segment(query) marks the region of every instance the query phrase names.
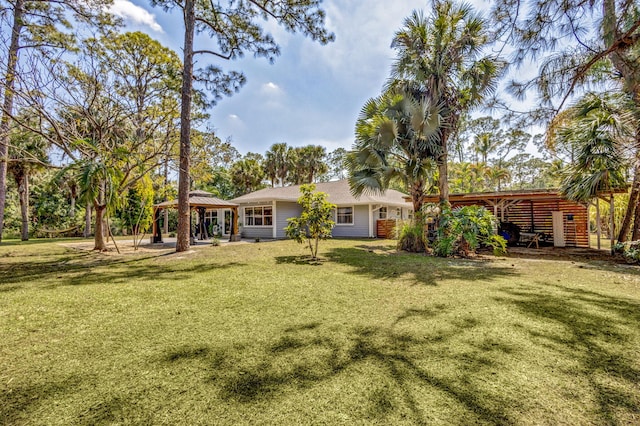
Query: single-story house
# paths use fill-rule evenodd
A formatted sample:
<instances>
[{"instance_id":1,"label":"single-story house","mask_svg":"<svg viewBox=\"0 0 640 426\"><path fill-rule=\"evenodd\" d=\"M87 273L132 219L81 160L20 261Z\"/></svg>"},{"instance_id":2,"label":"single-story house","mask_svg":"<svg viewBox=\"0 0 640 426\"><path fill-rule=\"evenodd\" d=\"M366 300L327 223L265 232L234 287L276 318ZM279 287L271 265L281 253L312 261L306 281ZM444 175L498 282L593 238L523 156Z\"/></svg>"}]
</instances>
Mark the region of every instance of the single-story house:
<instances>
[{"instance_id":1,"label":"single-story house","mask_svg":"<svg viewBox=\"0 0 640 426\"><path fill-rule=\"evenodd\" d=\"M328 201L336 205L334 216L335 226L332 233L333 237L385 237L396 220L410 218L412 214L412 205L404 200L406 194L393 190L388 190L383 194L364 194L359 197L353 196L347 180L316 183L316 191L328 193ZM301 206L296 202L301 194L299 185L263 189L232 199L231 203L237 204L241 228L241 235L245 238L277 239L286 237L284 229L287 225L287 219L301 215Z\"/></svg>"}]
</instances>

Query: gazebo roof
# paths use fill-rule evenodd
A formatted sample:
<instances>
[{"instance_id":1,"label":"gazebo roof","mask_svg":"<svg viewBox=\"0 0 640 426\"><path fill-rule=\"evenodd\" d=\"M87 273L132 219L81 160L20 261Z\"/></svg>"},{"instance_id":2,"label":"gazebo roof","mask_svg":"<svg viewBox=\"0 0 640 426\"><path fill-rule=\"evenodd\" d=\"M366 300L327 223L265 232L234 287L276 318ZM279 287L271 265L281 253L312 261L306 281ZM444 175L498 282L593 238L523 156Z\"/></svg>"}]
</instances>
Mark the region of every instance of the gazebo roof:
<instances>
[{"instance_id":1,"label":"gazebo roof","mask_svg":"<svg viewBox=\"0 0 640 426\"><path fill-rule=\"evenodd\" d=\"M219 208L229 208L238 207L238 204L232 203L215 197L209 192L199 190L189 191L189 206L192 207ZM178 199L171 200L159 203L154 206L156 208L165 208L176 207L178 204Z\"/></svg>"}]
</instances>

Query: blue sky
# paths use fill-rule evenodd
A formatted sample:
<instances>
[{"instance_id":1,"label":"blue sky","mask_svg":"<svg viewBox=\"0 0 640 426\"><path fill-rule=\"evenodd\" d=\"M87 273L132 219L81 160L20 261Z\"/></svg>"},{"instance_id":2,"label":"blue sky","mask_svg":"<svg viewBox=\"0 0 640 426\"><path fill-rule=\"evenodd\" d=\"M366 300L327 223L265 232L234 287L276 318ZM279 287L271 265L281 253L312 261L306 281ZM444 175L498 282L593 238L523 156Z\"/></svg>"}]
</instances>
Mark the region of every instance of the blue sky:
<instances>
[{"instance_id":1,"label":"blue sky","mask_svg":"<svg viewBox=\"0 0 640 426\"><path fill-rule=\"evenodd\" d=\"M243 154L249 151L263 153L274 143L285 142L292 146L319 144L324 146L330 151L340 147L348 149L352 146L355 121L365 100L380 94L395 54L390 45L394 32L402 26L404 20L414 9L427 8L427 2L411 0L325 0L322 5L327 14L327 27L337 35L335 42L322 46L300 35L291 35L271 23L266 25L281 47L282 53L273 66L263 59L256 59L249 55L242 60L215 62L216 58L200 56L198 66L214 63L227 70L241 70L246 74L247 84L234 96L222 100L212 109L209 124L222 139L231 137L234 146ZM142 1L115 0L113 12L125 18L128 30L142 30L182 55L183 33L182 16L177 13L169 14ZM488 9L489 3L482 0L475 0L475 7L480 10Z\"/></svg>"}]
</instances>

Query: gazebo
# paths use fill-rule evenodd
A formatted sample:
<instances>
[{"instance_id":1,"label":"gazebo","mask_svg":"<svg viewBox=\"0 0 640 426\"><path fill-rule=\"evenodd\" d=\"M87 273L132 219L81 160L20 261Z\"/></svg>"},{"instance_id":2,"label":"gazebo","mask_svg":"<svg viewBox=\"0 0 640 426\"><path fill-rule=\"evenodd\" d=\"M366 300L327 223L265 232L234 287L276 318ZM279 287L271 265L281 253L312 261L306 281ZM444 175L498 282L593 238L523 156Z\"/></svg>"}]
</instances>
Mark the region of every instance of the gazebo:
<instances>
[{"instance_id":1,"label":"gazebo","mask_svg":"<svg viewBox=\"0 0 640 426\"><path fill-rule=\"evenodd\" d=\"M208 239L208 231L205 225L205 212L208 210L229 209L232 213L231 227L229 241L240 241L240 237L238 223L238 204L232 203L215 197L210 193L205 191L195 190L189 192L189 203L190 211L197 211L198 215L198 224L196 232L192 229L190 233L193 240L197 234L200 240ZM179 200L175 199L154 205L154 214L152 243L163 243L162 236L159 224L160 211L169 208L176 208Z\"/></svg>"}]
</instances>

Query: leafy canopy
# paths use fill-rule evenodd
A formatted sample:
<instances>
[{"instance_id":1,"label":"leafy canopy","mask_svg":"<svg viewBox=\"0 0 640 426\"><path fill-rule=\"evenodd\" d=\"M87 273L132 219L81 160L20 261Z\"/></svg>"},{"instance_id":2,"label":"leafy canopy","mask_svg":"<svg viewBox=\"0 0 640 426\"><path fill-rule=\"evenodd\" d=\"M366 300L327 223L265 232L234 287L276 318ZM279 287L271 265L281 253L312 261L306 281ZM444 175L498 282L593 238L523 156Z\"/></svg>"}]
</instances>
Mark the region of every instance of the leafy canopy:
<instances>
[{"instance_id":1,"label":"leafy canopy","mask_svg":"<svg viewBox=\"0 0 640 426\"><path fill-rule=\"evenodd\" d=\"M316 187L315 184L305 184L300 187L301 196L299 197L298 202L302 207L302 211L301 216L287 219L288 224L285 230L287 237L293 239L297 242L302 244L307 243L310 250L312 259L317 260L318 245L319 241L331 238L331 232L335 223L333 220L333 213L336 206L327 201L327 194L323 192L314 192Z\"/></svg>"}]
</instances>

